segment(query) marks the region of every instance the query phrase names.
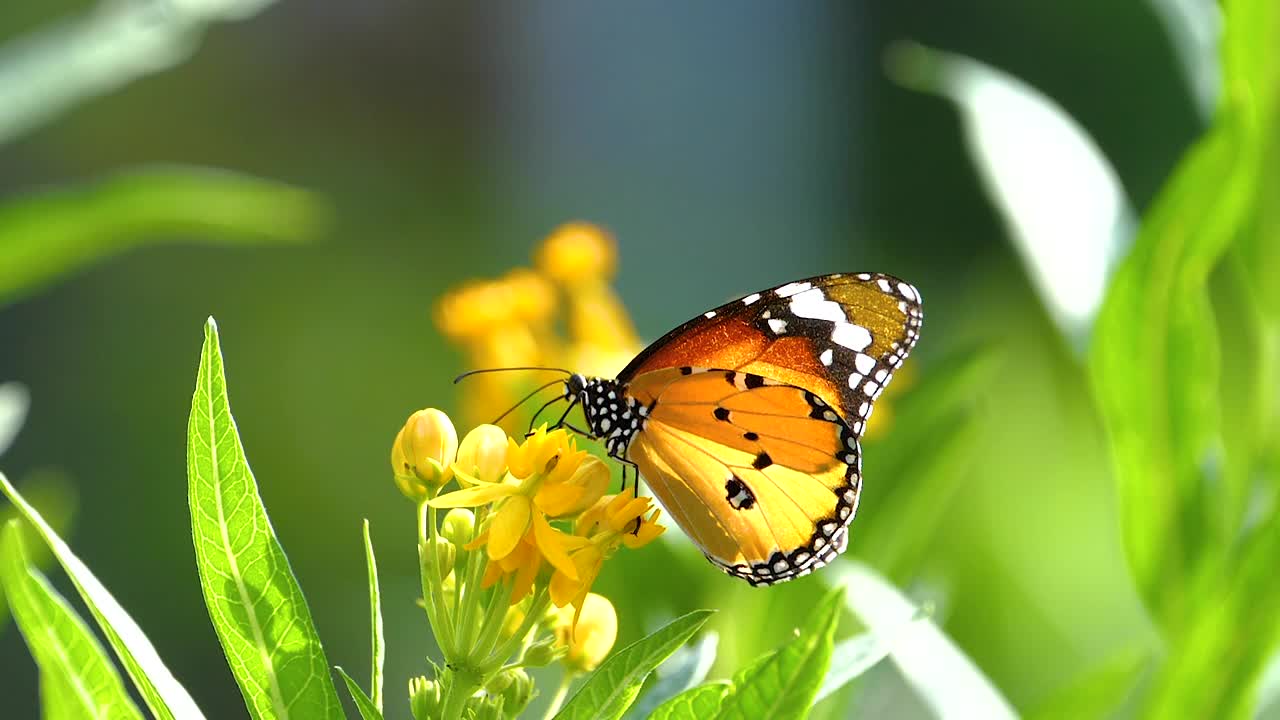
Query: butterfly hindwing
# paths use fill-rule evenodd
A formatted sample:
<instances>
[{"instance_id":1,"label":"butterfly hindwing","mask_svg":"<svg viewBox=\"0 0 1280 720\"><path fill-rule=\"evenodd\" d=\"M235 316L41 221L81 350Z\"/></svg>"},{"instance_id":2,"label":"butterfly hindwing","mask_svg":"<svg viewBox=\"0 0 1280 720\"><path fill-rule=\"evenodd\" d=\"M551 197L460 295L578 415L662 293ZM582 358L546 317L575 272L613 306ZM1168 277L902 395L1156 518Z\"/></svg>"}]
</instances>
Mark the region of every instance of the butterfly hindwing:
<instances>
[{"instance_id":1,"label":"butterfly hindwing","mask_svg":"<svg viewBox=\"0 0 1280 720\"><path fill-rule=\"evenodd\" d=\"M628 455L639 467L653 493L704 553L725 571L758 585L779 582L807 573L834 558L846 542L846 528L853 515L860 487L858 442L849 428L825 401L806 390L745 372L685 367L644 373L628 387L633 397L650 408L644 430L632 440Z\"/></svg>"}]
</instances>

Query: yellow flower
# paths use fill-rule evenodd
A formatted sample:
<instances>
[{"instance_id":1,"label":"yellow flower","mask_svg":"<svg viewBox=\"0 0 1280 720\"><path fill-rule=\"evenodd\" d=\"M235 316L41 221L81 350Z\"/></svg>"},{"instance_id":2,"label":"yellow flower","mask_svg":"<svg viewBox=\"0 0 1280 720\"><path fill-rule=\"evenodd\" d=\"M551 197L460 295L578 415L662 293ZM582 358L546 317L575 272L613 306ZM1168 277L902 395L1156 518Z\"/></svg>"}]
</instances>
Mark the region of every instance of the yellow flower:
<instances>
[{"instance_id":1,"label":"yellow flower","mask_svg":"<svg viewBox=\"0 0 1280 720\"><path fill-rule=\"evenodd\" d=\"M550 585L551 598L556 607L575 606L575 620L582 610L584 601L606 558L613 554L621 544L634 549L644 546L660 535L666 529L656 523L661 511L651 506L651 500L646 497L634 498L625 494L602 498L578 518L574 536L587 539L587 543L568 552L575 572L563 572L558 564Z\"/></svg>"},{"instance_id":2,"label":"yellow flower","mask_svg":"<svg viewBox=\"0 0 1280 720\"><path fill-rule=\"evenodd\" d=\"M472 550L484 547L491 562L486 571L485 583L491 585L501 576L515 575L517 600L527 591L544 559L560 573L574 580L578 578L577 567L570 558L570 552L588 543L586 538L574 536L553 528L547 519L575 513L597 502L608 485L609 471L603 462L577 449L573 438L562 430L547 432L544 426L519 445L510 439L506 454L509 473L503 482L487 482L481 477L465 478L472 486L434 498L430 505L439 508L475 507L491 503L493 507L486 529L464 548Z\"/></svg>"},{"instance_id":3,"label":"yellow flower","mask_svg":"<svg viewBox=\"0 0 1280 720\"><path fill-rule=\"evenodd\" d=\"M480 483L498 483L507 471L508 437L503 429L494 425L485 424L476 427L464 437L458 449L454 470L460 480L473 485Z\"/></svg>"},{"instance_id":4,"label":"yellow flower","mask_svg":"<svg viewBox=\"0 0 1280 720\"><path fill-rule=\"evenodd\" d=\"M396 436L391 453L391 462L396 483L404 495L415 501L421 501L451 478L453 471L451 467L458 447L456 431L448 416L440 410L428 408L412 414Z\"/></svg>"},{"instance_id":5,"label":"yellow flower","mask_svg":"<svg viewBox=\"0 0 1280 720\"><path fill-rule=\"evenodd\" d=\"M588 672L595 669L607 656L616 641L617 633L617 614L609 600L603 596L589 592L584 599L580 618L575 626L572 613L565 608L558 612L553 627L558 645L566 650L563 661L567 668L574 672Z\"/></svg>"}]
</instances>

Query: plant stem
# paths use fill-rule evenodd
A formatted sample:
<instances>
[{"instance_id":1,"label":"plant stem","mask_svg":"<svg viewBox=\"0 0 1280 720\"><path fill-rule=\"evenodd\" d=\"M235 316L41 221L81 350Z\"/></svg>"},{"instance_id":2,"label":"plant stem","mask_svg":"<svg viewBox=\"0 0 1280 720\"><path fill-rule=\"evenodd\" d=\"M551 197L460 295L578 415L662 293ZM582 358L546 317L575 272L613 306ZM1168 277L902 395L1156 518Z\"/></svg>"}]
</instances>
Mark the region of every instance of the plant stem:
<instances>
[{"instance_id":1,"label":"plant stem","mask_svg":"<svg viewBox=\"0 0 1280 720\"><path fill-rule=\"evenodd\" d=\"M459 720L462 716L468 701L482 685L482 679L473 671L467 668L453 667L444 674L444 693L442 699L442 720Z\"/></svg>"},{"instance_id":2,"label":"plant stem","mask_svg":"<svg viewBox=\"0 0 1280 720\"><path fill-rule=\"evenodd\" d=\"M545 613L550 602L549 593L546 587L542 587L535 597L523 622L514 634L505 641L490 655L490 659L498 658L498 662L510 657L517 648L524 643L525 637Z\"/></svg>"},{"instance_id":3,"label":"plant stem","mask_svg":"<svg viewBox=\"0 0 1280 720\"><path fill-rule=\"evenodd\" d=\"M560 709L567 696L571 685L574 678L574 674L566 670L563 674L559 685L544 716L544 720L551 720Z\"/></svg>"},{"instance_id":4,"label":"plant stem","mask_svg":"<svg viewBox=\"0 0 1280 720\"><path fill-rule=\"evenodd\" d=\"M458 612L455 637L458 656L457 661L471 663L484 657L475 655L476 620L475 613L482 601L483 592L480 586L483 571L488 561L487 553L482 547L468 553L465 586ZM480 535L483 517L482 508L477 511L476 521L472 533L472 540Z\"/></svg>"},{"instance_id":5,"label":"plant stem","mask_svg":"<svg viewBox=\"0 0 1280 720\"><path fill-rule=\"evenodd\" d=\"M436 527L435 510L424 502L419 506L418 521L418 531L420 567L424 604L432 630L443 655L448 659L455 651L453 625L447 604L443 602L438 553L436 547Z\"/></svg>"}]
</instances>

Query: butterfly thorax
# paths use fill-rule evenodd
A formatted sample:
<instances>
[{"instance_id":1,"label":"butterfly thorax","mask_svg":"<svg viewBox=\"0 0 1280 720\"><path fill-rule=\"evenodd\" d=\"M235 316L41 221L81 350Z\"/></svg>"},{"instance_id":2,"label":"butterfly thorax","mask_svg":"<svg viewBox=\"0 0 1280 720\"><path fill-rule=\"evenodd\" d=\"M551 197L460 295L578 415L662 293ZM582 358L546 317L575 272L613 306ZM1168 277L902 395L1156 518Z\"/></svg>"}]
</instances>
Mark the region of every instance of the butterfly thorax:
<instances>
[{"instance_id":1,"label":"butterfly thorax","mask_svg":"<svg viewBox=\"0 0 1280 720\"><path fill-rule=\"evenodd\" d=\"M611 379L574 375L566 383L566 395L573 397L581 404L590 433L605 444L607 452L612 456L620 458L625 457L627 448L635 434L643 428L649 409L627 393L625 384Z\"/></svg>"}]
</instances>

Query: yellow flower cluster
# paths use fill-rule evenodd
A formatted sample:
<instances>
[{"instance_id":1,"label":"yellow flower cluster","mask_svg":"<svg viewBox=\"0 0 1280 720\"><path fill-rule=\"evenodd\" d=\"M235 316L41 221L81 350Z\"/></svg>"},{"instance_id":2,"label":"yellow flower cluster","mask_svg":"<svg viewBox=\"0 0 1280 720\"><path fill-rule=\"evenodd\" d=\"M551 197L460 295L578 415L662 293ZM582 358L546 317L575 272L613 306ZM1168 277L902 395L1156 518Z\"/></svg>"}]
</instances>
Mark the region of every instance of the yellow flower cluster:
<instances>
[{"instance_id":1,"label":"yellow flower cluster","mask_svg":"<svg viewBox=\"0 0 1280 720\"><path fill-rule=\"evenodd\" d=\"M499 444L500 428L482 424L465 437L452 471L464 487L429 500L433 509L489 507L486 526L464 550L484 549L489 561L483 577L482 588L506 581L512 582L512 605L529 595L545 564L550 573L549 586L552 602L558 607L573 605L579 612L604 560L622 544L635 549L655 539L664 529L656 524L659 513L648 498L612 498L604 495L612 475L603 461L577 448L574 438L562 430L547 431L544 425L519 444L510 438ZM553 526L553 522L574 521L572 533Z\"/></svg>"},{"instance_id":2,"label":"yellow flower cluster","mask_svg":"<svg viewBox=\"0 0 1280 720\"><path fill-rule=\"evenodd\" d=\"M575 222L559 227L534 250L534 269L519 268L498 279L471 281L447 293L438 303L434 315L440 333L465 350L471 368L495 368L525 366L567 367L587 374L614 375L642 348L628 314L609 284L616 270L617 256L614 238L602 229L589 223ZM507 409L518 395L528 389L528 378L498 373L476 376L463 399L464 415L471 424L485 421ZM565 337L555 330L560 323L568 329Z\"/></svg>"}]
</instances>

